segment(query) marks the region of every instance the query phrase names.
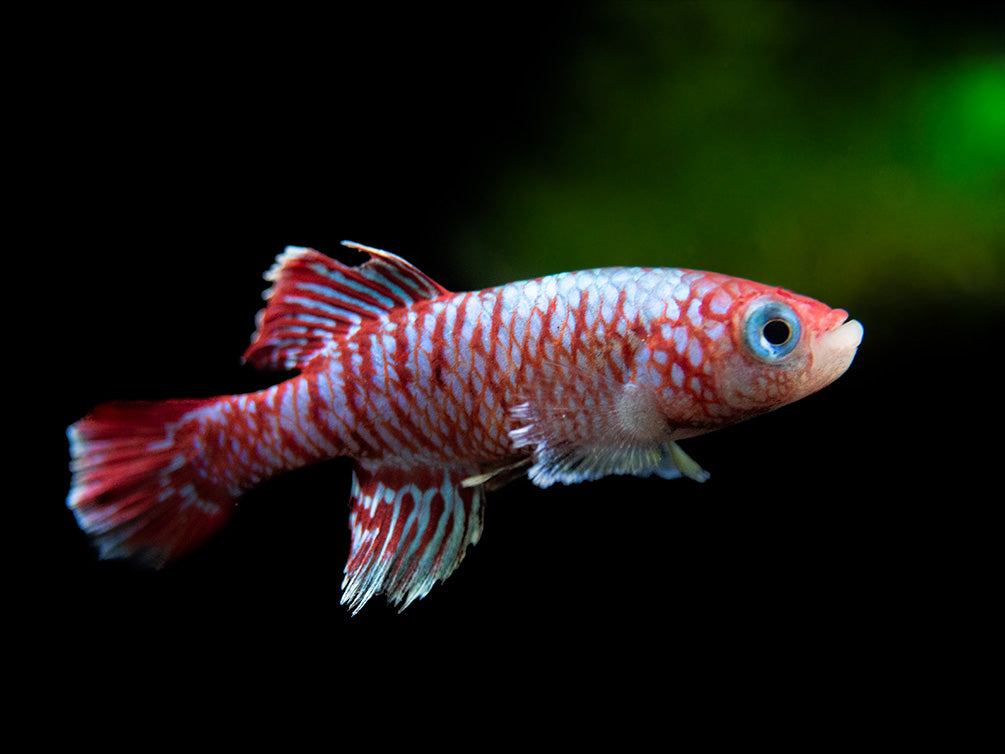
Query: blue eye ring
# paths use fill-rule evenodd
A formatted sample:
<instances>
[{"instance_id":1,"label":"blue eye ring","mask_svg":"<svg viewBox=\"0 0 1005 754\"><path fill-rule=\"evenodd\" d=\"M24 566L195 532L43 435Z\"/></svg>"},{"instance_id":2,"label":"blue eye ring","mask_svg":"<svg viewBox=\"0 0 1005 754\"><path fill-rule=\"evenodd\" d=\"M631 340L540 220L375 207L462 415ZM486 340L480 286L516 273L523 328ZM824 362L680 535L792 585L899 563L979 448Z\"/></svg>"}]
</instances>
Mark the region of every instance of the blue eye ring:
<instances>
[{"instance_id":1,"label":"blue eye ring","mask_svg":"<svg viewBox=\"0 0 1005 754\"><path fill-rule=\"evenodd\" d=\"M775 299L760 299L753 302L747 311L743 325L743 338L745 346L756 357L769 363L779 361L792 352L798 343L801 335L801 328L798 316L790 306Z\"/></svg>"}]
</instances>

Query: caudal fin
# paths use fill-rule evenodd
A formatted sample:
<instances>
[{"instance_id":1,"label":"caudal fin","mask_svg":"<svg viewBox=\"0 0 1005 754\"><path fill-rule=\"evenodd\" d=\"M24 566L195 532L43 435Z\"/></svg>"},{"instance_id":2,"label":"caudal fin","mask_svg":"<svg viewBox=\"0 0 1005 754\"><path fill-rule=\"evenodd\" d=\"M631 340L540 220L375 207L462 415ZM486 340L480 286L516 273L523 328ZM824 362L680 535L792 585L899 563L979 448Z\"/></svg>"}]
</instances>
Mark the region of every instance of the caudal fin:
<instances>
[{"instance_id":1,"label":"caudal fin","mask_svg":"<svg viewBox=\"0 0 1005 754\"><path fill-rule=\"evenodd\" d=\"M157 568L195 548L223 526L233 510L233 493L204 473L205 466L193 462L200 454L199 412L215 401L120 402L105 404L67 429L70 444L72 480L67 502L81 528L91 536L103 558L127 558Z\"/></svg>"}]
</instances>

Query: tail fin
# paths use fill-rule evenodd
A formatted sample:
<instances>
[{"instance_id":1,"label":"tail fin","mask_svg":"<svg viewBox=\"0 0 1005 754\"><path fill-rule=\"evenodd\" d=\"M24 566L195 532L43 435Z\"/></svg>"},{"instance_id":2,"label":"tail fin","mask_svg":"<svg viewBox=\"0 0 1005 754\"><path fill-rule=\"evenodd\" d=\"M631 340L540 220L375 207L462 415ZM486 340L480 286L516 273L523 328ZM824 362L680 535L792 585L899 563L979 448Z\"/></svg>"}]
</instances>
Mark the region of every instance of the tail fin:
<instances>
[{"instance_id":1,"label":"tail fin","mask_svg":"<svg viewBox=\"0 0 1005 754\"><path fill-rule=\"evenodd\" d=\"M202 408L214 404L215 398L201 401L119 402L105 404L70 427L67 432L70 443L72 480L67 502L82 529L93 538L103 558L127 558L158 568L195 548L223 526L233 510L234 493L206 476L192 460L199 454L199 422L194 420Z\"/></svg>"}]
</instances>

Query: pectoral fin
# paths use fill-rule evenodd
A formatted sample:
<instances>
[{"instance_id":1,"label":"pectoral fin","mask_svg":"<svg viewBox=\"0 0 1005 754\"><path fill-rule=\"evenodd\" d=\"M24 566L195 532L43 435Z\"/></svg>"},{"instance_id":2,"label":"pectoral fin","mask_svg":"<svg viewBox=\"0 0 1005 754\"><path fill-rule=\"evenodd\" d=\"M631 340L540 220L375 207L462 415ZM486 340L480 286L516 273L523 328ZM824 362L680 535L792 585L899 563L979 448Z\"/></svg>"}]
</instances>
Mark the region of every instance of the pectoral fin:
<instances>
[{"instance_id":1,"label":"pectoral fin","mask_svg":"<svg viewBox=\"0 0 1005 754\"><path fill-rule=\"evenodd\" d=\"M594 431L585 440L572 419L585 409L580 406L539 406L529 402L512 407L510 414L517 426L508 433L515 448L532 448L528 476L537 486L546 487L557 482L568 484L597 479L614 474L643 476L656 475L666 478L686 477L699 482L705 482L710 476L671 439L673 428L666 426L646 392L632 384L604 394L595 402L598 421L593 421Z\"/></svg>"}]
</instances>

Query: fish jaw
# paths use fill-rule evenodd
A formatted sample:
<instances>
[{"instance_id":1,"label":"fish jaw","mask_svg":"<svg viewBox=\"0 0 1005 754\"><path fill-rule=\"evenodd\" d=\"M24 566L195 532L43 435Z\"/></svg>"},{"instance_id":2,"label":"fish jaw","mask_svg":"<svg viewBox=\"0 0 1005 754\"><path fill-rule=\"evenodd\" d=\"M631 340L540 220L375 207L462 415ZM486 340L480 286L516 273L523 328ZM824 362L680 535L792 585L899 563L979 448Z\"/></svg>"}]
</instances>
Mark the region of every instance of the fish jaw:
<instances>
[{"instance_id":1,"label":"fish jaw","mask_svg":"<svg viewBox=\"0 0 1005 754\"><path fill-rule=\"evenodd\" d=\"M811 346L812 360L812 367L809 372L804 394L808 395L830 384L842 375L850 366L855 357L864 333L864 327L856 320L846 320L847 314L842 310L835 310L835 314L840 315L841 319L835 326L816 336Z\"/></svg>"}]
</instances>

